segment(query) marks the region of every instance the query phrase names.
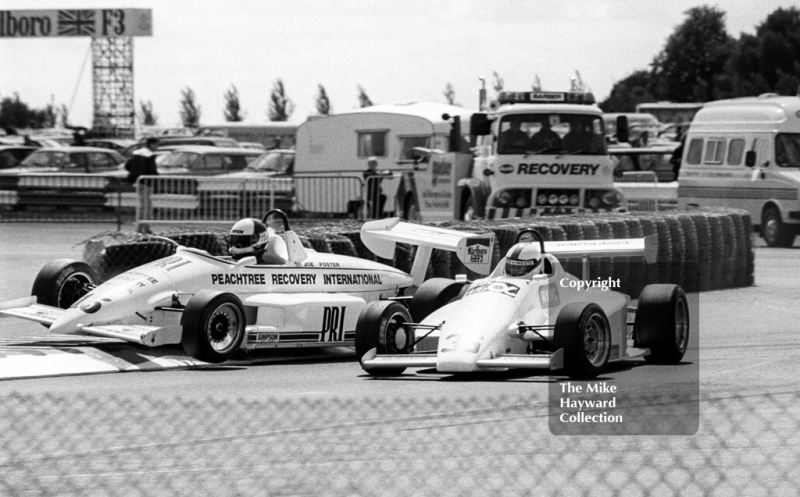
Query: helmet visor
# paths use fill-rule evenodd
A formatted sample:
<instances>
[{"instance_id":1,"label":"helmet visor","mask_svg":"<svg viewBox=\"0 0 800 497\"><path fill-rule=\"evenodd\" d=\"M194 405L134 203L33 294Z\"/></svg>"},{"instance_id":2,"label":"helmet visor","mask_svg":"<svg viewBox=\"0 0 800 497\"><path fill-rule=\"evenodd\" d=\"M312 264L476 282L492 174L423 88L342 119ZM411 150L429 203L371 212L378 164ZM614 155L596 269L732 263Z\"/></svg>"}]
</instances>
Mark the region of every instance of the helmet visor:
<instances>
[{"instance_id":1,"label":"helmet visor","mask_svg":"<svg viewBox=\"0 0 800 497\"><path fill-rule=\"evenodd\" d=\"M539 265L541 259L521 260L508 260L506 264L506 275L514 277L523 276L529 273Z\"/></svg>"},{"instance_id":2,"label":"helmet visor","mask_svg":"<svg viewBox=\"0 0 800 497\"><path fill-rule=\"evenodd\" d=\"M230 240L230 254L237 255L254 252L253 247L259 240L259 235L253 235L231 235Z\"/></svg>"}]
</instances>

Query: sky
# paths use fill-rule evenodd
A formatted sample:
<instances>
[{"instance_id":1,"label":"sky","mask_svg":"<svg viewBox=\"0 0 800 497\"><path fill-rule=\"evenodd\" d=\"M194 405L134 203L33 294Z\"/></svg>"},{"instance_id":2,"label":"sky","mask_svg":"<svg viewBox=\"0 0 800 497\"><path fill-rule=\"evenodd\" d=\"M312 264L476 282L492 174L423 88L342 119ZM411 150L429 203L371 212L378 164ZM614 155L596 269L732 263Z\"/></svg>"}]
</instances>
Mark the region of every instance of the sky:
<instances>
[{"instance_id":1,"label":"sky","mask_svg":"<svg viewBox=\"0 0 800 497\"><path fill-rule=\"evenodd\" d=\"M503 78L506 90L529 90L538 75L543 90L566 91L577 70L600 102L608 96L614 83L637 70L646 69L690 8L708 4L726 12L726 26L731 37L753 32L777 7L789 8L794 2L783 0L733 0L704 3L700 0L424 0L191 0L130 0L122 2L107 0L3 0L0 10L103 8L148 8L153 10L153 37L134 37L134 91L137 110L141 101L151 101L160 125L180 125L181 89L192 88L201 111L201 125L224 122L225 92L237 86L246 122L266 122L270 91L279 77L295 107L289 122L301 123L316 112L315 101L318 85L324 85L335 113L357 108L360 85L375 104L410 100L446 102L443 92L448 82L454 87L456 101L465 107L477 108L481 77L490 89L494 71ZM71 124L92 126L92 70L89 38L0 38L0 98L18 95L24 103L39 109L50 103L69 106Z\"/></svg>"}]
</instances>

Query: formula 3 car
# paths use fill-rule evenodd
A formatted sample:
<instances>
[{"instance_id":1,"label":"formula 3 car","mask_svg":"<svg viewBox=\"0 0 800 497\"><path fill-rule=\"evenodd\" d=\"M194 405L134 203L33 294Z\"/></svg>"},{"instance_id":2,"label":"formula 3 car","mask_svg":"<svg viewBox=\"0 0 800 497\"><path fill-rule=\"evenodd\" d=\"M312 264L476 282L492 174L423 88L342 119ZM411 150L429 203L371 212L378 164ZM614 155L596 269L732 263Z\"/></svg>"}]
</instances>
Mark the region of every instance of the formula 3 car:
<instances>
[{"instance_id":1,"label":"formula 3 car","mask_svg":"<svg viewBox=\"0 0 800 497\"><path fill-rule=\"evenodd\" d=\"M640 256L653 263L656 255L655 238L587 241L544 242L540 234L529 230L540 245L544 264L542 273L525 277L506 276L504 258L489 277L469 283L441 278L430 279L421 285L407 309L395 302L372 302L363 311L356 327L356 352L364 371L374 376L400 375L407 368L433 368L442 373L458 373L526 368L563 371L572 378L593 378L600 374L610 361L644 356L647 361L662 363L679 363L687 348L689 336L689 315L686 296L680 286L663 284L647 285L634 308L628 296L599 285L593 286L587 275L580 279L566 272L556 256ZM386 230L373 232L365 241L372 250L391 251L390 245L406 238L387 225ZM588 272L588 260L584 259L583 270Z\"/></svg>"},{"instance_id":2,"label":"formula 3 car","mask_svg":"<svg viewBox=\"0 0 800 497\"><path fill-rule=\"evenodd\" d=\"M303 247L299 238L290 228L285 214L275 209L264 216L265 222L275 214L281 223L290 259L283 265L257 264L254 256L238 260L210 255L207 251L177 246L175 254L128 271L98 285L94 271L86 263L65 259L49 262L39 273L33 285L33 296L0 304L0 313L41 323L55 333L111 337L149 347L180 343L188 354L199 360L214 363L224 362L240 349L353 346L356 323L367 304L386 299L401 298L406 290L422 283L433 248L455 251L470 269L482 274L489 274L493 237L405 223L405 234L419 245L411 275L375 261L341 255L321 253ZM362 229L362 237L368 237L371 229L368 222ZM381 221L376 229L384 229Z\"/></svg>"}]
</instances>

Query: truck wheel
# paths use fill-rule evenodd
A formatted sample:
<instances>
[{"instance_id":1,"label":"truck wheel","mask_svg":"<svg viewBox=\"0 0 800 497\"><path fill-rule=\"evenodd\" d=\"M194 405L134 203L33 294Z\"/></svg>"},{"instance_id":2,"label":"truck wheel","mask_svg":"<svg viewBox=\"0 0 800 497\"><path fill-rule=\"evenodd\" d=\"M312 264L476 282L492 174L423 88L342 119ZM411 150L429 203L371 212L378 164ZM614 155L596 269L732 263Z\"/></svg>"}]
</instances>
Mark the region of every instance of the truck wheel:
<instances>
[{"instance_id":1,"label":"truck wheel","mask_svg":"<svg viewBox=\"0 0 800 497\"><path fill-rule=\"evenodd\" d=\"M462 202L461 219L465 221L471 221L476 219L477 215L477 207L475 204L475 199L471 194L467 193L464 198Z\"/></svg>"},{"instance_id":2,"label":"truck wheel","mask_svg":"<svg viewBox=\"0 0 800 497\"><path fill-rule=\"evenodd\" d=\"M779 210L774 207L768 207L764 212L762 216L761 233L763 238L769 247L779 247L786 248L792 246L795 236L794 227L785 225L782 220Z\"/></svg>"},{"instance_id":3,"label":"truck wheel","mask_svg":"<svg viewBox=\"0 0 800 497\"><path fill-rule=\"evenodd\" d=\"M608 319L600 306L593 303L570 303L563 307L557 318L554 333L554 344L556 349L564 348L564 369L569 377L579 379L588 379L596 377L604 370L609 360L611 347L611 334Z\"/></svg>"},{"instance_id":4,"label":"truck wheel","mask_svg":"<svg viewBox=\"0 0 800 497\"><path fill-rule=\"evenodd\" d=\"M460 292L464 288L465 283L445 278L431 278L423 283L416 291L409 305L410 314L416 323L420 323L425 318L432 313L450 302L460 296Z\"/></svg>"},{"instance_id":5,"label":"truck wheel","mask_svg":"<svg viewBox=\"0 0 800 497\"><path fill-rule=\"evenodd\" d=\"M32 295L37 297L37 303L62 309L66 309L70 307L81 298L90 292L97 285L97 278L93 269L86 263L69 259L57 259L47 263L39 272L33 284Z\"/></svg>"},{"instance_id":6,"label":"truck wheel","mask_svg":"<svg viewBox=\"0 0 800 497\"><path fill-rule=\"evenodd\" d=\"M662 364L672 364L680 362L687 350L690 330L690 321L686 295L680 286L669 284L654 284L645 286L639 297L634 327L637 346L651 349L651 354L645 357L647 362Z\"/></svg>"},{"instance_id":7,"label":"truck wheel","mask_svg":"<svg viewBox=\"0 0 800 497\"><path fill-rule=\"evenodd\" d=\"M181 318L182 334L181 345L188 355L201 361L212 363L221 363L226 361L239 349L245 334L245 319L244 308L239 298L233 294L209 290L202 290L193 296L188 302Z\"/></svg>"},{"instance_id":8,"label":"truck wheel","mask_svg":"<svg viewBox=\"0 0 800 497\"><path fill-rule=\"evenodd\" d=\"M406 354L411 352L410 348L413 341L413 332L402 325L411 322L411 317L406 307L395 301L376 301L367 305L360 314L357 322L355 334L355 344L356 354L364 370L369 374L375 376L396 376L402 374L405 368L390 368L370 369L364 366L362 360L365 354L375 349L378 354Z\"/></svg>"}]
</instances>

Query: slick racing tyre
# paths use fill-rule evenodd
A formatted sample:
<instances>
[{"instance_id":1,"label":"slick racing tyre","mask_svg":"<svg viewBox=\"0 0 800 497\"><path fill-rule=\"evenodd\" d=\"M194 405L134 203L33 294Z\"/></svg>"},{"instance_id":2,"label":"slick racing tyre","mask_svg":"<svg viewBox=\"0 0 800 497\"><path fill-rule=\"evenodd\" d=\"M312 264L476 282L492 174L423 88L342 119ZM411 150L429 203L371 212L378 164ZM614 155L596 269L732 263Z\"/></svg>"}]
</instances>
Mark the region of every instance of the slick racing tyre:
<instances>
[{"instance_id":1,"label":"slick racing tyre","mask_svg":"<svg viewBox=\"0 0 800 497\"><path fill-rule=\"evenodd\" d=\"M686 296L681 287L671 284L653 284L645 287L639 297L634 327L636 346L650 349L651 355L644 357L647 362L662 364L670 364L679 363L683 357L688 347L690 327L689 313Z\"/></svg>"},{"instance_id":2,"label":"slick racing tyre","mask_svg":"<svg viewBox=\"0 0 800 497\"><path fill-rule=\"evenodd\" d=\"M202 290L193 296L188 302L181 318L182 334L181 344L184 350L192 357L201 361L212 363L222 363L229 359L239 348L244 338L246 326L244 308L239 298L232 294L209 290Z\"/></svg>"},{"instance_id":3,"label":"slick racing tyre","mask_svg":"<svg viewBox=\"0 0 800 497\"><path fill-rule=\"evenodd\" d=\"M431 278L423 283L418 289L411 300L409 306L409 310L414 322L419 323L425 318L432 313L460 296L463 288L465 287L466 283L444 278Z\"/></svg>"},{"instance_id":4,"label":"slick racing tyre","mask_svg":"<svg viewBox=\"0 0 800 497\"><path fill-rule=\"evenodd\" d=\"M564 368L567 375L576 379L591 379L600 374L605 368L609 360L611 347L611 334L608 319L600 306L593 303L570 303L563 307L557 318L554 333L554 344L557 351L561 347L564 351Z\"/></svg>"},{"instance_id":5,"label":"slick racing tyre","mask_svg":"<svg viewBox=\"0 0 800 497\"><path fill-rule=\"evenodd\" d=\"M366 368L363 362L364 356L374 350L377 355L410 353L413 340L413 332L402 325L411 322L411 316L405 306L397 302L391 301L377 301L367 305L360 314L357 322L355 334L355 344L356 354L364 370L369 374L375 376L394 376L402 374L405 368Z\"/></svg>"},{"instance_id":6,"label":"slick racing tyre","mask_svg":"<svg viewBox=\"0 0 800 497\"><path fill-rule=\"evenodd\" d=\"M70 259L58 259L49 262L40 270L33 284L32 295L37 297L37 303L63 309L67 309L91 291L97 285L97 278L95 272L88 264Z\"/></svg>"}]
</instances>

